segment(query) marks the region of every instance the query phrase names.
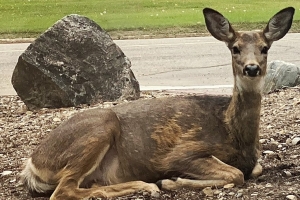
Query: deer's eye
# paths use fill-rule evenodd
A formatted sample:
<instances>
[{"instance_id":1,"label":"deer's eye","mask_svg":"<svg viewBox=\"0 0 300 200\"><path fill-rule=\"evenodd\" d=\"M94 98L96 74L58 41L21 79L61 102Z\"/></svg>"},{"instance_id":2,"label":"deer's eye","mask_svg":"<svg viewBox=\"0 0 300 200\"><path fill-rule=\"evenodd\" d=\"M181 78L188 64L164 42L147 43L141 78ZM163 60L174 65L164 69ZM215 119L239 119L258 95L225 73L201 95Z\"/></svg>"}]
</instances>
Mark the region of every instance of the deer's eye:
<instances>
[{"instance_id":1,"label":"deer's eye","mask_svg":"<svg viewBox=\"0 0 300 200\"><path fill-rule=\"evenodd\" d=\"M262 48L261 53L263 54L267 54L269 49L266 45L265 47Z\"/></svg>"},{"instance_id":2,"label":"deer's eye","mask_svg":"<svg viewBox=\"0 0 300 200\"><path fill-rule=\"evenodd\" d=\"M232 49L232 53L235 54L240 54L240 51L238 47L234 46Z\"/></svg>"}]
</instances>

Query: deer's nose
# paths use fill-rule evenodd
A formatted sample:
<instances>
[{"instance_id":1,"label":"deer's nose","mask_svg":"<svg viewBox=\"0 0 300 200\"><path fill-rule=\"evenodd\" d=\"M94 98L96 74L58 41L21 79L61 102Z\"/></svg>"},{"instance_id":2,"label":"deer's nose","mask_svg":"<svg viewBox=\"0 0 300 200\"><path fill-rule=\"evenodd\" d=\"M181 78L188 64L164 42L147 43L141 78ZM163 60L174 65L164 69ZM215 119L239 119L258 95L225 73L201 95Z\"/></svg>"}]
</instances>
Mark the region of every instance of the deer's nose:
<instances>
[{"instance_id":1,"label":"deer's nose","mask_svg":"<svg viewBox=\"0 0 300 200\"><path fill-rule=\"evenodd\" d=\"M258 65L254 64L249 64L245 66L244 70L244 74L250 76L250 77L254 77L260 75L260 67Z\"/></svg>"}]
</instances>

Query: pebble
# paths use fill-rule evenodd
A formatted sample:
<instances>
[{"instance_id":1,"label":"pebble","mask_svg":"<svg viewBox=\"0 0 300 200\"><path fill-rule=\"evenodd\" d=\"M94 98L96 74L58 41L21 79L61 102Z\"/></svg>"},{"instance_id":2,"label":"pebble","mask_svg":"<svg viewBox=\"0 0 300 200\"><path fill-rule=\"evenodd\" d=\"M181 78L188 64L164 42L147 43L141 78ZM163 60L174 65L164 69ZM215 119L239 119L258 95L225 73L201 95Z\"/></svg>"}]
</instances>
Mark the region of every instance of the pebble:
<instances>
[{"instance_id":1,"label":"pebble","mask_svg":"<svg viewBox=\"0 0 300 200\"><path fill-rule=\"evenodd\" d=\"M236 193L233 192L228 193L229 196L232 196Z\"/></svg>"},{"instance_id":2,"label":"pebble","mask_svg":"<svg viewBox=\"0 0 300 200\"><path fill-rule=\"evenodd\" d=\"M262 144L267 142L267 139L261 139L258 141Z\"/></svg>"},{"instance_id":3,"label":"pebble","mask_svg":"<svg viewBox=\"0 0 300 200\"><path fill-rule=\"evenodd\" d=\"M61 120L61 119L56 117L52 119L54 120L52 121L56 122L60 122Z\"/></svg>"},{"instance_id":4,"label":"pebble","mask_svg":"<svg viewBox=\"0 0 300 200\"><path fill-rule=\"evenodd\" d=\"M292 144L295 145L296 145L300 144L300 137L296 137L292 140Z\"/></svg>"},{"instance_id":5,"label":"pebble","mask_svg":"<svg viewBox=\"0 0 300 200\"><path fill-rule=\"evenodd\" d=\"M297 197L294 195L287 195L286 198L290 200L297 200Z\"/></svg>"},{"instance_id":6,"label":"pebble","mask_svg":"<svg viewBox=\"0 0 300 200\"><path fill-rule=\"evenodd\" d=\"M154 192L151 192L151 197L158 198L160 197L160 193L156 191L152 191Z\"/></svg>"},{"instance_id":7,"label":"pebble","mask_svg":"<svg viewBox=\"0 0 300 200\"><path fill-rule=\"evenodd\" d=\"M279 143L277 141L272 138L270 138L270 141L274 143Z\"/></svg>"},{"instance_id":8,"label":"pebble","mask_svg":"<svg viewBox=\"0 0 300 200\"><path fill-rule=\"evenodd\" d=\"M269 125L265 128L270 129L275 126Z\"/></svg>"},{"instance_id":9,"label":"pebble","mask_svg":"<svg viewBox=\"0 0 300 200\"><path fill-rule=\"evenodd\" d=\"M31 111L26 111L27 116L28 115L32 115L34 113Z\"/></svg>"},{"instance_id":10,"label":"pebble","mask_svg":"<svg viewBox=\"0 0 300 200\"><path fill-rule=\"evenodd\" d=\"M283 175L287 177L291 177L292 176L291 172L287 171L283 171Z\"/></svg>"},{"instance_id":11,"label":"pebble","mask_svg":"<svg viewBox=\"0 0 300 200\"><path fill-rule=\"evenodd\" d=\"M223 192L219 190L216 190L212 193L215 195L218 195Z\"/></svg>"},{"instance_id":12,"label":"pebble","mask_svg":"<svg viewBox=\"0 0 300 200\"><path fill-rule=\"evenodd\" d=\"M286 144L291 145L292 144L292 140L289 138L287 139L286 140Z\"/></svg>"},{"instance_id":13,"label":"pebble","mask_svg":"<svg viewBox=\"0 0 300 200\"><path fill-rule=\"evenodd\" d=\"M268 188L272 188L273 187L272 184L268 183L267 183L265 187Z\"/></svg>"},{"instance_id":14,"label":"pebble","mask_svg":"<svg viewBox=\"0 0 300 200\"><path fill-rule=\"evenodd\" d=\"M250 195L252 196L257 196L258 194L258 192L255 192Z\"/></svg>"},{"instance_id":15,"label":"pebble","mask_svg":"<svg viewBox=\"0 0 300 200\"><path fill-rule=\"evenodd\" d=\"M265 150L267 151L263 151L263 154L274 154L276 152L269 150Z\"/></svg>"},{"instance_id":16,"label":"pebble","mask_svg":"<svg viewBox=\"0 0 300 200\"><path fill-rule=\"evenodd\" d=\"M243 194L245 192L244 189L241 189L236 192L238 193L242 193Z\"/></svg>"},{"instance_id":17,"label":"pebble","mask_svg":"<svg viewBox=\"0 0 300 200\"><path fill-rule=\"evenodd\" d=\"M226 189L235 187L234 186L234 184L232 183L230 184L224 185L225 190Z\"/></svg>"},{"instance_id":18,"label":"pebble","mask_svg":"<svg viewBox=\"0 0 300 200\"><path fill-rule=\"evenodd\" d=\"M299 157L299 155L291 155L290 157L293 159L295 159Z\"/></svg>"},{"instance_id":19,"label":"pebble","mask_svg":"<svg viewBox=\"0 0 300 200\"><path fill-rule=\"evenodd\" d=\"M202 190L205 195L208 196L213 196L213 189L212 191L211 187L207 187Z\"/></svg>"},{"instance_id":20,"label":"pebble","mask_svg":"<svg viewBox=\"0 0 300 200\"><path fill-rule=\"evenodd\" d=\"M4 171L0 174L3 176L6 176L12 174L12 171L6 170L8 171Z\"/></svg>"},{"instance_id":21,"label":"pebble","mask_svg":"<svg viewBox=\"0 0 300 200\"><path fill-rule=\"evenodd\" d=\"M236 197L239 198L243 196L243 193L237 193Z\"/></svg>"}]
</instances>

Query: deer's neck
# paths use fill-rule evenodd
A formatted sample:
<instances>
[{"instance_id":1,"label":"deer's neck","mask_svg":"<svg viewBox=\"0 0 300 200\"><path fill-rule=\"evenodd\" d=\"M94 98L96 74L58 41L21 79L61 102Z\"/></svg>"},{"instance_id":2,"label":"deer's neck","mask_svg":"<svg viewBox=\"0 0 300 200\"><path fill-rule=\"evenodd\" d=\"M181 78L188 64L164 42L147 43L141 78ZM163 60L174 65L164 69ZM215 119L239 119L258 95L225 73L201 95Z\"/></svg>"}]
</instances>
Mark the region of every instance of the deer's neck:
<instances>
[{"instance_id":1,"label":"deer's neck","mask_svg":"<svg viewBox=\"0 0 300 200\"><path fill-rule=\"evenodd\" d=\"M255 144L258 145L258 141L259 137L258 133L259 131L260 115L261 105L261 100L262 96L260 90L253 90L247 91L243 90L235 85L232 98L228 108L225 114L225 120L230 133L231 138L238 146L242 145L242 146L246 145L247 146Z\"/></svg>"}]
</instances>

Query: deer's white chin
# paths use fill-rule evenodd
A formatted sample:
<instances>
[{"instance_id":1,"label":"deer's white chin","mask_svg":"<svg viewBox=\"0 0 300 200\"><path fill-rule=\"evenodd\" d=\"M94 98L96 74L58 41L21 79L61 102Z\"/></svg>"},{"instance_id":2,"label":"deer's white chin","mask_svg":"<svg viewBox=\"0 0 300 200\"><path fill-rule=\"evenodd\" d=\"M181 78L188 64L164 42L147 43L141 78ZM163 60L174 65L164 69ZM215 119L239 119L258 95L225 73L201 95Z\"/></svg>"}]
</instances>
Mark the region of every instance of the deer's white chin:
<instances>
[{"instance_id":1,"label":"deer's white chin","mask_svg":"<svg viewBox=\"0 0 300 200\"><path fill-rule=\"evenodd\" d=\"M264 78L261 76L253 77L247 76L239 77L241 76L236 76L236 86L240 92L250 92L261 93L264 83Z\"/></svg>"}]
</instances>

